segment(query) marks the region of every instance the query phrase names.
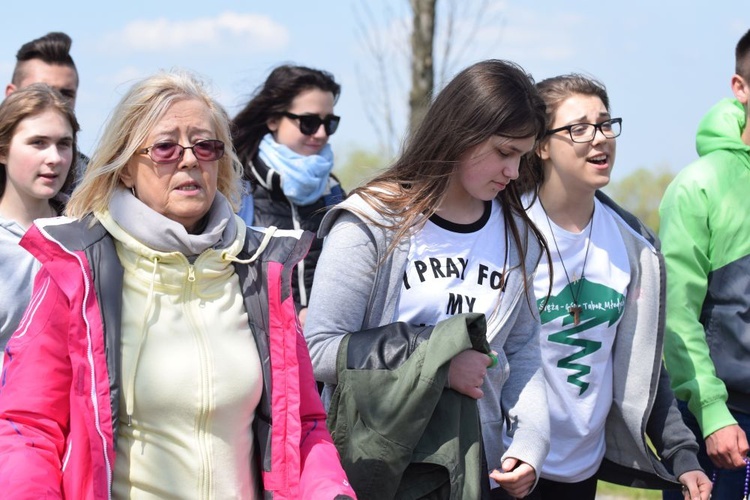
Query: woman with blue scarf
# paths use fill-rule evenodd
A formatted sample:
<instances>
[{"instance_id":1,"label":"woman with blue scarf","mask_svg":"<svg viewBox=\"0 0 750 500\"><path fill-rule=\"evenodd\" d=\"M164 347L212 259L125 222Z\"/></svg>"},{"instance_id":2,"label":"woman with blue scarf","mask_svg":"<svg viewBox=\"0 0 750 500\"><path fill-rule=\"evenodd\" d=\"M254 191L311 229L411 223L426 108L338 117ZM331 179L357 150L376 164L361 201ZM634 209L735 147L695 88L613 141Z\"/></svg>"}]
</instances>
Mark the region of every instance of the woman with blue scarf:
<instances>
[{"instance_id":1,"label":"woman with blue scarf","mask_svg":"<svg viewBox=\"0 0 750 500\"><path fill-rule=\"evenodd\" d=\"M233 137L234 146L243 165L248 193L244 197L239 214L250 226L275 226L281 229L303 229L316 232L325 213L329 207L343 200L345 194L338 181L331 173L333 166L333 155L328 139L338 128L340 117L333 114L333 107L340 93L340 86L328 72L300 66L282 65L273 70L248 103L235 117ZM299 310L300 321L303 326L315 269L323 241L316 238L305 260L297 266L293 279L294 298Z\"/></svg>"}]
</instances>

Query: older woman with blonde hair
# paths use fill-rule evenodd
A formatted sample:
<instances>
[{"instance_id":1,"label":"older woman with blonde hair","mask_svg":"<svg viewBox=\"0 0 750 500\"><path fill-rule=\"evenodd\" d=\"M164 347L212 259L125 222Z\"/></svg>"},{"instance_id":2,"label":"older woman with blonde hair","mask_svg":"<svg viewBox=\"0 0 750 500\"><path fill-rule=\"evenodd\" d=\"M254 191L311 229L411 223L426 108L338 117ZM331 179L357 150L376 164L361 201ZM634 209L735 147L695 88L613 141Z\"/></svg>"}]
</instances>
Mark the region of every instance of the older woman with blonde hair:
<instances>
[{"instance_id":1,"label":"older woman with blonde hair","mask_svg":"<svg viewBox=\"0 0 750 500\"><path fill-rule=\"evenodd\" d=\"M47 220L32 227L21 242L42 262L29 309L7 347L0 391L0 488L8 497L125 498L149 496L163 498L346 498L353 496L324 423L325 415L316 391L306 347L298 328L290 283L291 270L308 249L312 233L250 229L234 214L239 198L241 168L231 147L228 116L199 80L185 72L162 72L134 84L116 107L83 179L67 207L68 218Z\"/></svg>"}]
</instances>

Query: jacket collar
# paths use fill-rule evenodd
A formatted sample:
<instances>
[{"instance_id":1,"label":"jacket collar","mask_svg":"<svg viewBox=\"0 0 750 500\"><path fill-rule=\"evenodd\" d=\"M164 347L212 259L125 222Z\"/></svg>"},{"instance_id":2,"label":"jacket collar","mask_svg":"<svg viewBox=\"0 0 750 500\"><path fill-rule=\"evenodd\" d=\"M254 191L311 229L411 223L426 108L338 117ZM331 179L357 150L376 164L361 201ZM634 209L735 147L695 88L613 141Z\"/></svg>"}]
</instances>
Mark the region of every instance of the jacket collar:
<instances>
[{"instance_id":1,"label":"jacket collar","mask_svg":"<svg viewBox=\"0 0 750 500\"><path fill-rule=\"evenodd\" d=\"M654 232L649 228L638 218L620 206L602 191L597 190L595 194L596 198L626 224L630 230L645 240L658 251L660 248L660 243Z\"/></svg>"},{"instance_id":2,"label":"jacket collar","mask_svg":"<svg viewBox=\"0 0 750 500\"><path fill-rule=\"evenodd\" d=\"M251 180L254 185L258 185L270 193L272 198L276 200L287 200L281 187L281 176L275 171L266 165L257 154L248 164L251 174Z\"/></svg>"}]
</instances>

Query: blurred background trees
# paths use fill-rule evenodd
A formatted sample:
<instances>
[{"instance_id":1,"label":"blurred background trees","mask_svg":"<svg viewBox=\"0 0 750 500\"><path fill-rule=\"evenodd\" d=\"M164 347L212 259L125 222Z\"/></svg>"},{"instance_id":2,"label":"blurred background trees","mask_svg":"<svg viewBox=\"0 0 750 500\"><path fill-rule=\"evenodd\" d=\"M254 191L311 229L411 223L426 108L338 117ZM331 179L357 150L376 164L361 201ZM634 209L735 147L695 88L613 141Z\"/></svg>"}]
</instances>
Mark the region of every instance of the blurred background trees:
<instances>
[{"instance_id":1,"label":"blurred background trees","mask_svg":"<svg viewBox=\"0 0 750 500\"><path fill-rule=\"evenodd\" d=\"M440 88L459 70L458 63L466 58L473 35L480 26L492 26L497 32L498 45L503 24L489 7L491 0L402 0L398 2L375 2L360 0L355 6L355 31L364 56L356 68L358 84L362 105L378 138L378 147L371 149L354 146L337 153L336 174L348 191L370 177L379 169L387 167L397 154L409 131L421 121L436 89ZM400 103L407 103L407 115L399 116L396 110L405 109Z\"/></svg>"},{"instance_id":2,"label":"blurred background trees","mask_svg":"<svg viewBox=\"0 0 750 500\"><path fill-rule=\"evenodd\" d=\"M656 166L652 169L641 167L628 175L616 181L612 182L603 190L619 204L634 214L649 227L657 233L659 229L659 222L658 207L664 192L675 175L666 164Z\"/></svg>"},{"instance_id":3,"label":"blurred background trees","mask_svg":"<svg viewBox=\"0 0 750 500\"><path fill-rule=\"evenodd\" d=\"M458 69L457 62L464 59L473 33L483 26L496 26L499 43L504 24L503 20L487 13L490 0L465 1L459 0L404 0L401 4L389 2L376 3L362 0L356 6L356 32L366 58L357 67L358 78L362 103L379 138L379 146L374 149L352 146L338 155L336 174L348 192L391 163L408 134L422 119L435 91L443 86ZM617 202L637 216L656 233L659 228L658 207L665 189L674 176L668 165L662 164L650 168L643 166L624 177L613 181L604 190ZM397 101L408 102L408 117L394 116L394 109L403 108L392 104Z\"/></svg>"}]
</instances>

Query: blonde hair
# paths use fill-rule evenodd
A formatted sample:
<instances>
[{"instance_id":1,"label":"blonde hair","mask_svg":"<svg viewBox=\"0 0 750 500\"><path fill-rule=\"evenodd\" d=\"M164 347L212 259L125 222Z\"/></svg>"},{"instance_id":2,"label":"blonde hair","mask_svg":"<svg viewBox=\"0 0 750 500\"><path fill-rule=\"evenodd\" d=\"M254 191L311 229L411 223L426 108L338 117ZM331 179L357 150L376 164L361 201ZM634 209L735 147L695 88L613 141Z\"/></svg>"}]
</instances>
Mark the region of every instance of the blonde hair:
<instances>
[{"instance_id":1,"label":"blonde hair","mask_svg":"<svg viewBox=\"0 0 750 500\"><path fill-rule=\"evenodd\" d=\"M196 100L205 104L210 111L217 139L225 143L226 152L219 162L217 189L231 202L235 212L239 207L242 191L241 182L242 168L232 146L229 117L223 107L209 95L203 82L189 72L181 70L159 72L134 84L123 97L113 111L80 183L67 205L65 215L80 218L93 213L105 211L115 190L123 184L120 177L132 156L141 148L151 130L174 103L184 100Z\"/></svg>"}]
</instances>

